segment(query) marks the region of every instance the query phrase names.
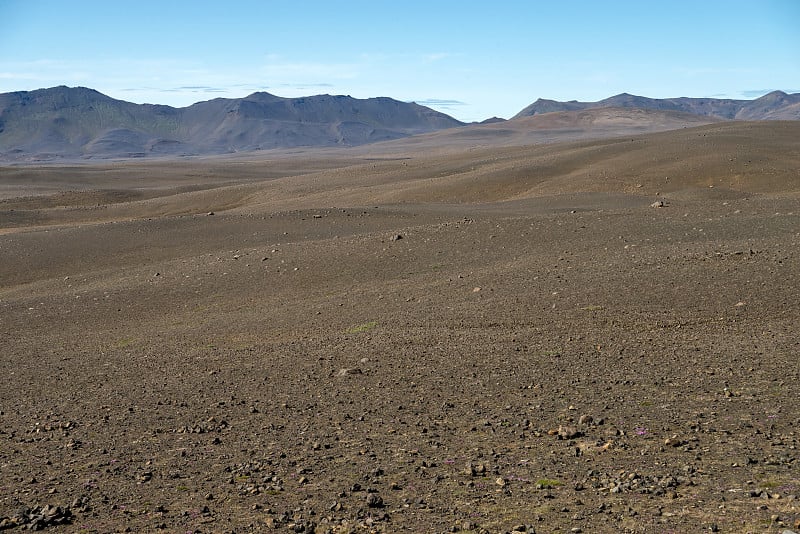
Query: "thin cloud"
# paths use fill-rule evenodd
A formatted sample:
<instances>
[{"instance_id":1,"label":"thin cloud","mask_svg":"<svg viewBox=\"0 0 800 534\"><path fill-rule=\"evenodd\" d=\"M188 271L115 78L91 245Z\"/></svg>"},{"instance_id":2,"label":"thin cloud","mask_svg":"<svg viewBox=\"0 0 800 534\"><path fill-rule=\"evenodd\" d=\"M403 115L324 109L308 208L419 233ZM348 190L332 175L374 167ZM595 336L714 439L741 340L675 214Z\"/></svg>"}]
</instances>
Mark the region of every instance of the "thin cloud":
<instances>
[{"instance_id":1,"label":"thin cloud","mask_svg":"<svg viewBox=\"0 0 800 534\"><path fill-rule=\"evenodd\" d=\"M229 90L222 88L218 87L204 86L181 86L175 89L180 91L201 92L226 92Z\"/></svg>"},{"instance_id":2,"label":"thin cloud","mask_svg":"<svg viewBox=\"0 0 800 534\"><path fill-rule=\"evenodd\" d=\"M427 54L423 56L423 61L426 63L431 63L439 61L447 58L453 55L449 53L430 53L432 54Z\"/></svg>"},{"instance_id":3,"label":"thin cloud","mask_svg":"<svg viewBox=\"0 0 800 534\"><path fill-rule=\"evenodd\" d=\"M764 95L772 91L772 89L753 89L741 91L741 95L748 98L756 98Z\"/></svg>"},{"instance_id":4,"label":"thin cloud","mask_svg":"<svg viewBox=\"0 0 800 534\"><path fill-rule=\"evenodd\" d=\"M289 87L297 89L316 88L327 88L334 87L334 84L326 83L283 83L279 85L282 87Z\"/></svg>"},{"instance_id":5,"label":"thin cloud","mask_svg":"<svg viewBox=\"0 0 800 534\"><path fill-rule=\"evenodd\" d=\"M28 72L0 72L0 79L5 80L22 80L35 79L36 75L32 73Z\"/></svg>"},{"instance_id":6,"label":"thin cloud","mask_svg":"<svg viewBox=\"0 0 800 534\"><path fill-rule=\"evenodd\" d=\"M469 104L462 101L450 99L439 99L431 98L433 99L416 100L415 102L420 105L428 107L432 107L446 109L456 109L463 106L467 106Z\"/></svg>"},{"instance_id":7,"label":"thin cloud","mask_svg":"<svg viewBox=\"0 0 800 534\"><path fill-rule=\"evenodd\" d=\"M750 98L757 98L765 95L777 89L753 89L751 90L747 90L741 91L741 95ZM798 93L800 92L800 89L782 89L783 92L791 94Z\"/></svg>"}]
</instances>

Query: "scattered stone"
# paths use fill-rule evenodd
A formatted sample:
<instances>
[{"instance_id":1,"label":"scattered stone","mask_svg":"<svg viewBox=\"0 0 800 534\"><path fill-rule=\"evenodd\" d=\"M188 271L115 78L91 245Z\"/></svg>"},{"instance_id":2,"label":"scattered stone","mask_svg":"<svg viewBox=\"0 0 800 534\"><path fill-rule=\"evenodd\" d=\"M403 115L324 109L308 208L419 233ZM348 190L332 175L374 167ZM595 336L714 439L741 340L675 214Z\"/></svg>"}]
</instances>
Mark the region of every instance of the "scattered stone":
<instances>
[{"instance_id":1,"label":"scattered stone","mask_svg":"<svg viewBox=\"0 0 800 534\"><path fill-rule=\"evenodd\" d=\"M391 241L397 241L403 239L403 236L400 234L395 234L391 237Z\"/></svg>"},{"instance_id":2,"label":"scattered stone","mask_svg":"<svg viewBox=\"0 0 800 534\"><path fill-rule=\"evenodd\" d=\"M89 504L90 498L87 496L82 496L75 498L71 504L70 509L83 513L91 511L91 508Z\"/></svg>"},{"instance_id":3,"label":"scattered stone","mask_svg":"<svg viewBox=\"0 0 800 534\"><path fill-rule=\"evenodd\" d=\"M21 527L26 530L41 530L48 527L57 525L68 524L72 521L73 515L69 507L63 507L46 504L42 506L36 506L32 508L25 508L17 512L13 517L3 519L0 523L0 529L17 527Z\"/></svg>"},{"instance_id":4,"label":"scattered stone","mask_svg":"<svg viewBox=\"0 0 800 534\"><path fill-rule=\"evenodd\" d=\"M216 214L212 211L209 211L207 214L207 216L212 216Z\"/></svg>"},{"instance_id":5,"label":"scattered stone","mask_svg":"<svg viewBox=\"0 0 800 534\"><path fill-rule=\"evenodd\" d=\"M593 416L586 414L587 415L582 415L579 419L578 423L582 425L587 425L591 424L595 421L594 420Z\"/></svg>"},{"instance_id":6,"label":"scattered stone","mask_svg":"<svg viewBox=\"0 0 800 534\"><path fill-rule=\"evenodd\" d=\"M383 499L376 493L369 493L366 498L366 503L368 507L373 508L382 508L384 505Z\"/></svg>"},{"instance_id":7,"label":"scattered stone","mask_svg":"<svg viewBox=\"0 0 800 534\"><path fill-rule=\"evenodd\" d=\"M678 447L684 444L684 441L680 439L676 434L665 440L664 443L665 446Z\"/></svg>"},{"instance_id":8,"label":"scattered stone","mask_svg":"<svg viewBox=\"0 0 800 534\"><path fill-rule=\"evenodd\" d=\"M557 431L557 435L559 439L568 440L576 438L581 436L581 432L574 427L570 426L560 425Z\"/></svg>"},{"instance_id":9,"label":"scattered stone","mask_svg":"<svg viewBox=\"0 0 800 534\"><path fill-rule=\"evenodd\" d=\"M652 208L661 208L666 207L666 205L665 201L661 200L657 200L659 201L654 202L649 206Z\"/></svg>"}]
</instances>

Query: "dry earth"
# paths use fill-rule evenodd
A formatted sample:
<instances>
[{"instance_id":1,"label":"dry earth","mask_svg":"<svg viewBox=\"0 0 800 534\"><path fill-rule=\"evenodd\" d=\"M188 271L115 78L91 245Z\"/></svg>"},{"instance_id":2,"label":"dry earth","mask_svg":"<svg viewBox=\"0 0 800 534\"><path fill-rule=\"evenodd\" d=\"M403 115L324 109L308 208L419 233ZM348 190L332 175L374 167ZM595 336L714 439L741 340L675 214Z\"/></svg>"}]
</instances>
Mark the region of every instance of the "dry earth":
<instances>
[{"instance_id":1,"label":"dry earth","mask_svg":"<svg viewBox=\"0 0 800 534\"><path fill-rule=\"evenodd\" d=\"M492 135L469 147L401 144L337 152L311 151L209 160L1 168L0 173L0 504L0 528L42 527L54 532L510 532L777 532L797 526L800 471L798 465L800 314L800 123L720 123L671 132L554 145L492 146Z\"/></svg>"}]
</instances>

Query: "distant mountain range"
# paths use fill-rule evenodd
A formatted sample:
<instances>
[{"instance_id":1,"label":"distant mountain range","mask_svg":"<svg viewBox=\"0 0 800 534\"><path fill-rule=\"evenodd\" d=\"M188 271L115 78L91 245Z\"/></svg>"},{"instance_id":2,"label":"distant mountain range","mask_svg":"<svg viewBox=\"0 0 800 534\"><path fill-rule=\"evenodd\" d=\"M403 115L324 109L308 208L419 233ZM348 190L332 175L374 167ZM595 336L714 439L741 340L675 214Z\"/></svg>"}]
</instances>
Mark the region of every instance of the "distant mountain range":
<instances>
[{"instance_id":1,"label":"distant mountain range","mask_svg":"<svg viewBox=\"0 0 800 534\"><path fill-rule=\"evenodd\" d=\"M137 104L114 99L89 88L60 87L0 94L0 161L35 161L162 156L206 155L279 148L353 146L401 138L466 125L452 117L420 105L387 98L356 99L348 96L321 95L298 98L283 98L262 91L239 99L214 99L179 108L161 105ZM695 98L653 99L624 93L596 102L538 100L518 113L513 119L558 112L570 112L606 108L613 114L632 109L685 114L717 120L800 120L800 95L775 91L754 100ZM633 129L648 130L647 120L659 120L655 129L663 129L664 117L643 115L638 117L603 118L604 124L631 124ZM581 117L567 116L563 120L550 118L545 122L559 125L574 122L581 128ZM695 121L689 115L680 117L670 116L669 121L690 124ZM481 128L506 121L492 117L474 128ZM528 127L520 122L518 129Z\"/></svg>"},{"instance_id":2,"label":"distant mountain range","mask_svg":"<svg viewBox=\"0 0 800 534\"><path fill-rule=\"evenodd\" d=\"M677 98L655 99L623 93L597 102L560 101L539 99L519 112L514 118L518 118L554 112L571 111L609 107L647 109L666 111L675 111L730 120L800 120L800 93L788 94L781 91L774 91L754 100L717 99L711 98Z\"/></svg>"},{"instance_id":3,"label":"distant mountain range","mask_svg":"<svg viewBox=\"0 0 800 534\"><path fill-rule=\"evenodd\" d=\"M215 99L180 108L161 105L137 104L114 99L92 89L62 87L0 94L0 159L10 160L33 159L112 157L139 157L157 155L215 154L264 149L309 146L351 146L393 139L463 125L456 119L423 106L385 98L356 99L348 96L323 95L298 98L282 98L262 91L237 99Z\"/></svg>"}]
</instances>

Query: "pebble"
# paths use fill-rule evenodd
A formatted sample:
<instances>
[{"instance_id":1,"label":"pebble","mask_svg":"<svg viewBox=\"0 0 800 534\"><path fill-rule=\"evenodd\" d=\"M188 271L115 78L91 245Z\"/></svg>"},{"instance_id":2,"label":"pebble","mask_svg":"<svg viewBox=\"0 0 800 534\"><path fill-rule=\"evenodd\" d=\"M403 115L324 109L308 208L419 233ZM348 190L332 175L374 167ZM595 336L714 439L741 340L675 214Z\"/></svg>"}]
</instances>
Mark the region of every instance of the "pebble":
<instances>
[{"instance_id":1,"label":"pebble","mask_svg":"<svg viewBox=\"0 0 800 534\"><path fill-rule=\"evenodd\" d=\"M560 425L557 431L557 435L559 439L563 439L567 440L577 438L582 434L575 428L576 427Z\"/></svg>"},{"instance_id":2,"label":"pebble","mask_svg":"<svg viewBox=\"0 0 800 534\"><path fill-rule=\"evenodd\" d=\"M378 494L374 493L369 493L366 498L366 503L368 507L373 508L380 508L384 506L383 500Z\"/></svg>"}]
</instances>

